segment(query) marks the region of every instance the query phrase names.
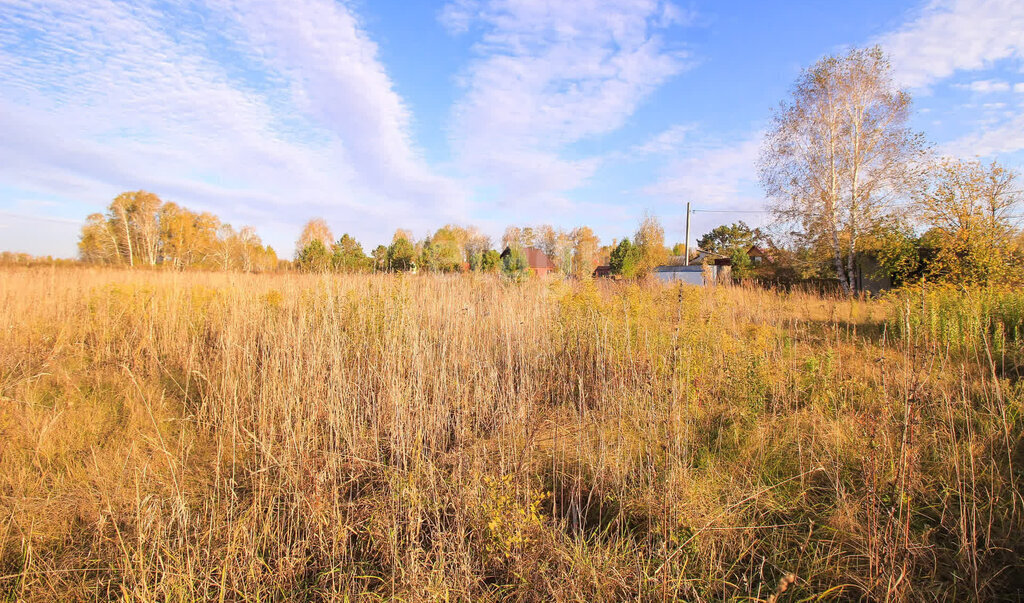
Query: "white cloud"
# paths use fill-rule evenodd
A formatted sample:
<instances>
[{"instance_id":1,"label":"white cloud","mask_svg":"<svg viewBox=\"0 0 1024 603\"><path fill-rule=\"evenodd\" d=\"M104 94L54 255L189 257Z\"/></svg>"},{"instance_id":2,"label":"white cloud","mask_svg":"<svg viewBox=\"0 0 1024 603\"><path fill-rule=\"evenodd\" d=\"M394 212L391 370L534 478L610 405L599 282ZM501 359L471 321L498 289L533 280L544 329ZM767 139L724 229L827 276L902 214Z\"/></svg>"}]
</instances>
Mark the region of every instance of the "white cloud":
<instances>
[{"instance_id":1,"label":"white cloud","mask_svg":"<svg viewBox=\"0 0 1024 603\"><path fill-rule=\"evenodd\" d=\"M460 32L477 25L484 32L474 47L475 57L459 80L465 92L454 108L450 139L461 166L481 182L498 188L501 199L534 208L565 202L563 193L581 185L594 173L601 161L600 157L567 158L567 146L618 130L652 91L684 68L685 53L668 48L659 34L662 27L681 20L684 14L662 0L587 0L551 3L538 0L489 0L450 4L442 15L449 28Z\"/></svg>"},{"instance_id":2,"label":"white cloud","mask_svg":"<svg viewBox=\"0 0 1024 603\"><path fill-rule=\"evenodd\" d=\"M679 150L689 133L695 129L695 124L688 124L684 125L674 125L654 136L642 144L634 146L631 150L632 154L640 156L652 155L671 154Z\"/></svg>"},{"instance_id":3,"label":"white cloud","mask_svg":"<svg viewBox=\"0 0 1024 603\"><path fill-rule=\"evenodd\" d=\"M444 6L439 14L438 18L442 25L452 34L457 35L467 32L470 26L476 17L479 4L478 0L453 0Z\"/></svg>"},{"instance_id":4,"label":"white cloud","mask_svg":"<svg viewBox=\"0 0 1024 603\"><path fill-rule=\"evenodd\" d=\"M691 201L700 206L739 208L759 207L763 199L757 188L757 164L763 133L758 132L735 144L711 145L692 145L687 151L686 156L670 162L664 171L663 177L657 182L645 188L643 192L657 197L676 200Z\"/></svg>"},{"instance_id":5,"label":"white cloud","mask_svg":"<svg viewBox=\"0 0 1024 603\"><path fill-rule=\"evenodd\" d=\"M1024 93L1024 82L1020 82L1022 83L1018 83L1014 84L1013 89L1015 93Z\"/></svg>"},{"instance_id":6,"label":"white cloud","mask_svg":"<svg viewBox=\"0 0 1024 603\"><path fill-rule=\"evenodd\" d=\"M408 108L397 93L377 56L377 47L360 28L354 15L337 3L321 0L292 0L286 3L275 0L226 0L249 36L249 43L260 50L259 56L278 72L290 75L297 105L344 140L348 158L359 177L368 180L374 189L396 198L422 197L427 190L438 211L458 200L460 192L454 184L431 173L409 138L410 116Z\"/></svg>"},{"instance_id":7,"label":"white cloud","mask_svg":"<svg viewBox=\"0 0 1024 603\"><path fill-rule=\"evenodd\" d=\"M990 157L1002 153L1013 153L1024 149L1024 112L1007 120L1001 121L994 127L975 133L969 134L942 146L943 151L951 155Z\"/></svg>"},{"instance_id":8,"label":"white cloud","mask_svg":"<svg viewBox=\"0 0 1024 603\"><path fill-rule=\"evenodd\" d=\"M940 82L959 72L969 72L990 69L1000 62L1017 63L1018 70L1024 60L1024 3L1017 0L933 0L902 28L881 38L880 43L890 54L899 84L914 88L924 88ZM1024 148L1024 138L1021 134L1024 114L1018 113L1008 115L988 116L976 125L984 129L942 146L947 150L967 155L985 155L1014 152ZM1010 91L1010 83L1001 80L985 79L972 82L965 87L977 94ZM1001 109L1002 104L983 104L983 109L992 110ZM1012 88L1021 91L1019 83Z\"/></svg>"},{"instance_id":9,"label":"white cloud","mask_svg":"<svg viewBox=\"0 0 1024 603\"><path fill-rule=\"evenodd\" d=\"M985 68L1002 59L1024 59L1024 3L1017 0L933 0L903 27L881 38L879 42L890 54L899 83L911 87L923 87L948 77L959 71L972 71Z\"/></svg>"},{"instance_id":10,"label":"white cloud","mask_svg":"<svg viewBox=\"0 0 1024 603\"><path fill-rule=\"evenodd\" d=\"M976 93L982 94L986 94L998 92L1006 92L1010 90L1010 84L1004 81L994 80L977 80L968 84L958 86L964 88Z\"/></svg>"},{"instance_id":11,"label":"white cloud","mask_svg":"<svg viewBox=\"0 0 1024 603\"><path fill-rule=\"evenodd\" d=\"M362 236L384 236L399 215L412 227L460 213L465 194L454 182L434 174L410 139L409 111L395 90L377 55L377 48L345 5L328 0L304 0L286 3L236 0L213 0L208 4L167 5L146 3L6 0L0 34L0 173L9 185L87 202L91 212L121 190L145 187L181 203L215 211L232 220L255 219L280 226L281 233L314 214L347 219L348 229Z\"/></svg>"}]
</instances>

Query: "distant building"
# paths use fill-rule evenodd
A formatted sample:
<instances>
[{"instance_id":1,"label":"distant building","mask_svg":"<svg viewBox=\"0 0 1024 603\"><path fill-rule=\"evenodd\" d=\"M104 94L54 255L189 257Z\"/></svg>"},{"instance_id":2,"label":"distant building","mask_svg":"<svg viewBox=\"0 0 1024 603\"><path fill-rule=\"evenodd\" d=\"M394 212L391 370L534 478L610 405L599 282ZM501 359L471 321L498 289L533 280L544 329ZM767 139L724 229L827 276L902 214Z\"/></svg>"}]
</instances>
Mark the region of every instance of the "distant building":
<instances>
[{"instance_id":1,"label":"distant building","mask_svg":"<svg viewBox=\"0 0 1024 603\"><path fill-rule=\"evenodd\" d=\"M723 262L718 262L702 264L678 265L664 265L656 267L653 272L654 276L663 282L669 283L680 282L699 286L721 284L730 284L732 280L731 268L727 259Z\"/></svg>"},{"instance_id":2,"label":"distant building","mask_svg":"<svg viewBox=\"0 0 1024 603\"><path fill-rule=\"evenodd\" d=\"M773 261L773 257L769 250L764 249L757 245L752 245L747 251L748 256L754 265L759 265L765 262L769 262Z\"/></svg>"},{"instance_id":3,"label":"distant building","mask_svg":"<svg viewBox=\"0 0 1024 603\"><path fill-rule=\"evenodd\" d=\"M699 265L705 263L716 263L720 260L729 258L722 254L701 249L694 247L689 250L690 254L689 263L684 255L670 255L666 260L664 265L671 266Z\"/></svg>"},{"instance_id":4,"label":"distant building","mask_svg":"<svg viewBox=\"0 0 1024 603\"><path fill-rule=\"evenodd\" d=\"M720 260L728 260L728 256L715 252L705 250L698 248L694 248L694 254L690 260L690 264L714 263L718 264Z\"/></svg>"},{"instance_id":5,"label":"distant building","mask_svg":"<svg viewBox=\"0 0 1024 603\"><path fill-rule=\"evenodd\" d=\"M852 276L855 290L868 292L876 296L881 292L892 288L893 284L891 278L882 268L876 257L870 253L859 252L855 257L855 270Z\"/></svg>"},{"instance_id":6,"label":"distant building","mask_svg":"<svg viewBox=\"0 0 1024 603\"><path fill-rule=\"evenodd\" d=\"M526 260L529 271L538 277L542 277L556 270L555 265L547 255L539 249L531 246L532 247L526 247L521 250ZM504 260L511 252L510 248L506 247L501 254L501 259Z\"/></svg>"},{"instance_id":7,"label":"distant building","mask_svg":"<svg viewBox=\"0 0 1024 603\"><path fill-rule=\"evenodd\" d=\"M599 265L595 267L593 273L593 277L595 278L612 277L611 265Z\"/></svg>"}]
</instances>

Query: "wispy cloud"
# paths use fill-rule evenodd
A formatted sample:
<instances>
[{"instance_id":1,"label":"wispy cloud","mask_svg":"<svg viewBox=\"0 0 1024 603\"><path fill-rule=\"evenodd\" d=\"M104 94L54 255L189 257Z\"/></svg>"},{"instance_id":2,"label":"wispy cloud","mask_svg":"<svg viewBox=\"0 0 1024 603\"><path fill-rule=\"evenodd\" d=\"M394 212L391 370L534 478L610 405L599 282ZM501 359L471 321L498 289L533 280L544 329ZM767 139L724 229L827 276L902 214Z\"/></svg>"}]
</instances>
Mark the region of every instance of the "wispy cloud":
<instances>
[{"instance_id":1,"label":"wispy cloud","mask_svg":"<svg viewBox=\"0 0 1024 603\"><path fill-rule=\"evenodd\" d=\"M974 71L989 67L1001 59L1024 59L1024 4L1016 0L932 0L902 27L878 40L890 54L899 80L904 86L923 87L948 77L959 71Z\"/></svg>"},{"instance_id":2,"label":"wispy cloud","mask_svg":"<svg viewBox=\"0 0 1024 603\"><path fill-rule=\"evenodd\" d=\"M986 80L977 80L967 84L957 86L975 93L984 94L1002 92L1006 92L1010 90L1010 84L1005 81L988 79Z\"/></svg>"},{"instance_id":3,"label":"wispy cloud","mask_svg":"<svg viewBox=\"0 0 1024 603\"><path fill-rule=\"evenodd\" d=\"M659 32L687 17L673 5L660 0L587 0L553 3L536 0L461 0L446 7L441 18L453 32L480 31L480 37L474 47L475 57L459 79L464 93L452 112L451 142L462 168L478 182L499 188L500 199L533 209L564 201L563 194L583 184L602 162L599 156L574 156L566 150L571 144L619 130L650 92L686 67L686 53L665 43Z\"/></svg>"},{"instance_id":4,"label":"wispy cloud","mask_svg":"<svg viewBox=\"0 0 1024 603\"><path fill-rule=\"evenodd\" d=\"M678 125L678 124L670 127L652 137L643 143L635 146L630 150L632 155L641 156L673 154L679 151L689 134L696 128L695 124Z\"/></svg>"},{"instance_id":5,"label":"wispy cloud","mask_svg":"<svg viewBox=\"0 0 1024 603\"><path fill-rule=\"evenodd\" d=\"M645 193L660 198L691 201L702 207L735 208L759 208L762 198L757 188L757 163L763 132L757 132L741 141L731 144L692 144L683 152L684 156L667 163L660 180L644 189Z\"/></svg>"},{"instance_id":6,"label":"wispy cloud","mask_svg":"<svg viewBox=\"0 0 1024 603\"><path fill-rule=\"evenodd\" d=\"M934 0L904 26L880 39L881 45L890 53L899 83L908 87L922 89L938 83L960 72L966 73L990 69L998 62L1024 63L1024 4L1016 0ZM943 145L945 150L962 154L987 156L999 153L1009 153L1024 149L1024 138L1021 134L1021 127L1024 123L1024 107L1015 111L987 115L977 125L982 130ZM1006 92L1012 89L1009 82L993 79L981 79L959 86L979 94ZM1003 109L1004 105L989 103L982 108L989 110Z\"/></svg>"},{"instance_id":7,"label":"wispy cloud","mask_svg":"<svg viewBox=\"0 0 1024 603\"><path fill-rule=\"evenodd\" d=\"M207 4L141 3L7 0L0 27L0 174L11 185L99 204L121 189L147 187L179 201L218 211L230 218L260 217L294 225L312 213L358 220L357 233L380 237L400 214L413 226L460 213L466 195L454 181L434 174L410 138L409 110L394 89L372 42L348 6L328 0L299 0L290 3L232 0L213 0Z\"/></svg>"},{"instance_id":8,"label":"wispy cloud","mask_svg":"<svg viewBox=\"0 0 1024 603\"><path fill-rule=\"evenodd\" d=\"M1015 115L1006 119L1001 119L991 127L981 131L967 135L943 145L941 150L946 153L964 156L992 157L999 154L1016 152L1024 149L1024 112L1019 112Z\"/></svg>"}]
</instances>

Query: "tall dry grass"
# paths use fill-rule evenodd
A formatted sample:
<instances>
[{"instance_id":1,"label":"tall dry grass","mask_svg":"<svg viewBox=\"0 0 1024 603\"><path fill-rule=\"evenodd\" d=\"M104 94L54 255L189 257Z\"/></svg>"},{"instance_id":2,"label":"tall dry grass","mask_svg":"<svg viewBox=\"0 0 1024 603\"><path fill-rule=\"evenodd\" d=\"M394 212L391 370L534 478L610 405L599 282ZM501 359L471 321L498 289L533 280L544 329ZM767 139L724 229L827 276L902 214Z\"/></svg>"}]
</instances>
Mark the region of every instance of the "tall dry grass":
<instances>
[{"instance_id":1,"label":"tall dry grass","mask_svg":"<svg viewBox=\"0 0 1024 603\"><path fill-rule=\"evenodd\" d=\"M0 275L0 596L11 599L258 600L656 600L1000 599L1024 594L1021 338L1004 326L953 342L930 316L969 312L972 304L845 300L755 290L529 282L520 285L467 276L260 276L9 268Z\"/></svg>"}]
</instances>

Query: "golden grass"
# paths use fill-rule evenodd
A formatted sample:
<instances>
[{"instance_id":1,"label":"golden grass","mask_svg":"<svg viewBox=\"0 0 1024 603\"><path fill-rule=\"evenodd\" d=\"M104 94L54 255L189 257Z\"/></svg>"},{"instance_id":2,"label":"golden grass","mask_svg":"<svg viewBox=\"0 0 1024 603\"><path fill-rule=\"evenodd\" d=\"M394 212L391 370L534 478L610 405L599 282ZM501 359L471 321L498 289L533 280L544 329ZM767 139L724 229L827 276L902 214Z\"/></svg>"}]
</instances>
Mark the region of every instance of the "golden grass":
<instances>
[{"instance_id":1,"label":"golden grass","mask_svg":"<svg viewBox=\"0 0 1024 603\"><path fill-rule=\"evenodd\" d=\"M982 340L956 346L897 327L912 307L899 301L841 300L754 290L544 282L506 284L488 277L251 275L7 268L0 277L0 596L12 599L253 600L301 599L499 601L922 599L1009 598L1023 587L1021 343L1011 338L994 352Z\"/></svg>"}]
</instances>

